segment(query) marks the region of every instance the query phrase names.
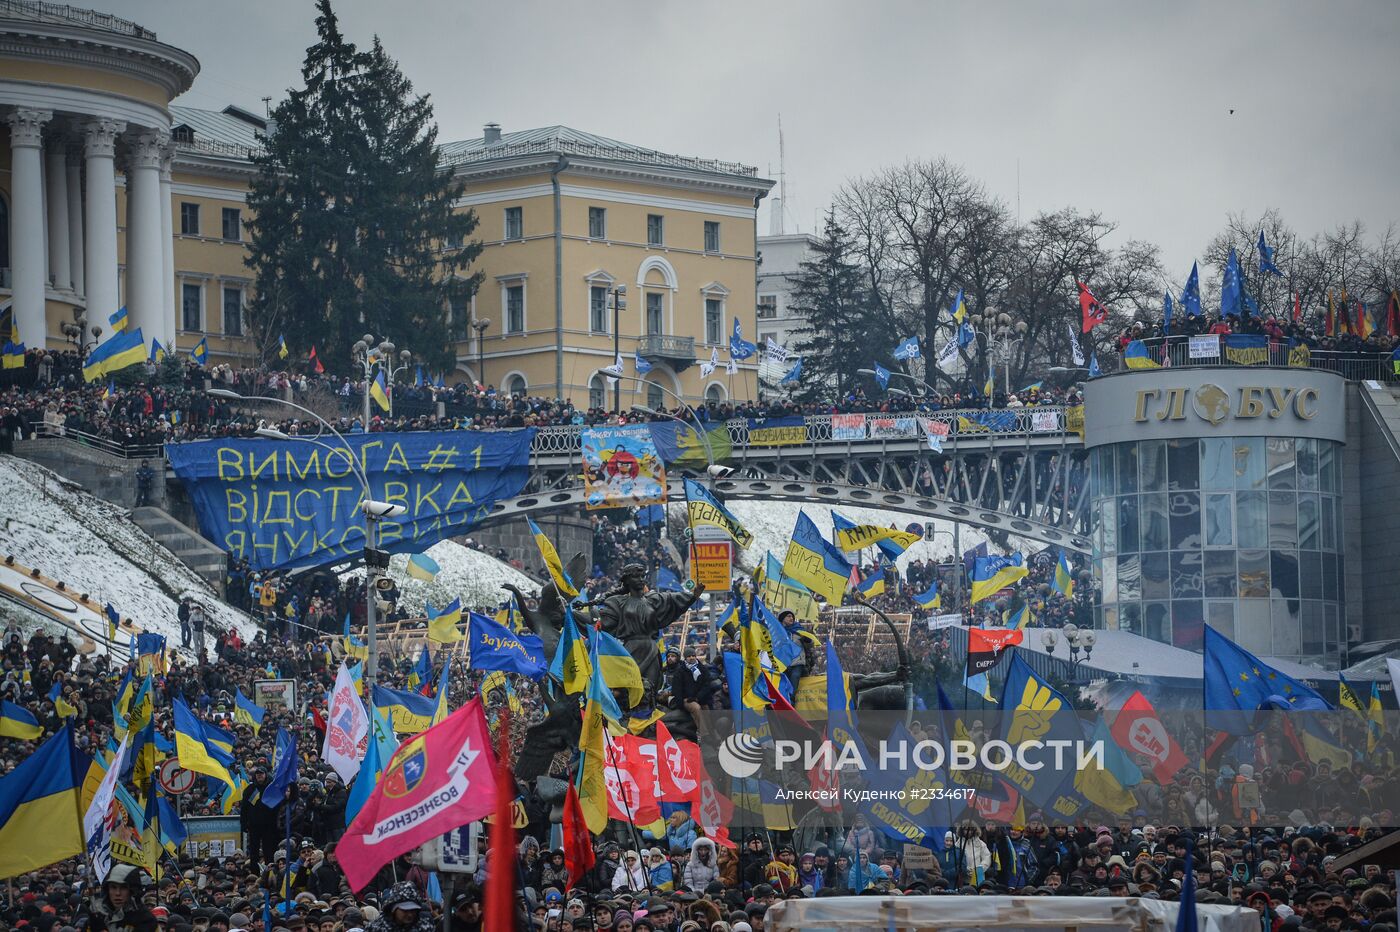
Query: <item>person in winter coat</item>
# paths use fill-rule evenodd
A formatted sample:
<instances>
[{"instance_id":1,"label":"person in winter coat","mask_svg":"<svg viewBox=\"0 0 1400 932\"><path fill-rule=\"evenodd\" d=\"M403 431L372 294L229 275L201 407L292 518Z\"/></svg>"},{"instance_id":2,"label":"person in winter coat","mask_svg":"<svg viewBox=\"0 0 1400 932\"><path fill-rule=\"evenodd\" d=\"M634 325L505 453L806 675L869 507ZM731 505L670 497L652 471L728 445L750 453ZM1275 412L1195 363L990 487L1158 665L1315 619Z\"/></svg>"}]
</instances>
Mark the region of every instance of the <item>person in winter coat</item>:
<instances>
[{"instance_id":1,"label":"person in winter coat","mask_svg":"<svg viewBox=\"0 0 1400 932\"><path fill-rule=\"evenodd\" d=\"M826 886L826 879L825 872L817 868L815 864L815 853L805 852L800 857L798 867L798 886L811 886L814 895Z\"/></svg>"},{"instance_id":2,"label":"person in winter coat","mask_svg":"<svg viewBox=\"0 0 1400 932\"><path fill-rule=\"evenodd\" d=\"M538 840L532 836L527 835L520 842L518 848L520 867L523 887L531 887L538 890L543 866L540 857L540 846Z\"/></svg>"},{"instance_id":3,"label":"person in winter coat","mask_svg":"<svg viewBox=\"0 0 1400 932\"><path fill-rule=\"evenodd\" d=\"M568 873L565 866L564 853L562 849L552 849L541 870L539 891L542 891L550 887L554 887L563 892L568 884Z\"/></svg>"},{"instance_id":4,"label":"person in winter coat","mask_svg":"<svg viewBox=\"0 0 1400 932\"><path fill-rule=\"evenodd\" d=\"M691 853L682 875L682 884L692 891L701 892L712 882L719 879L719 868L715 842L709 838L701 837L694 840L689 848Z\"/></svg>"},{"instance_id":5,"label":"person in winter coat","mask_svg":"<svg viewBox=\"0 0 1400 932\"><path fill-rule=\"evenodd\" d=\"M1014 889L1031 885L1037 873L1037 866L1030 842L1024 836L1022 830L1015 826L1003 831L996 831L989 845L993 859L992 870L999 882Z\"/></svg>"},{"instance_id":6,"label":"person in winter coat","mask_svg":"<svg viewBox=\"0 0 1400 932\"><path fill-rule=\"evenodd\" d=\"M142 869L124 864L117 864L112 868L103 884L94 895L89 905L89 910L93 917L100 917L107 932L155 932L157 926L156 917L141 903L142 883Z\"/></svg>"},{"instance_id":7,"label":"person in winter coat","mask_svg":"<svg viewBox=\"0 0 1400 932\"><path fill-rule=\"evenodd\" d=\"M682 811L676 811L670 815L665 838L666 850L677 848L689 849L697 836L695 823Z\"/></svg>"},{"instance_id":8,"label":"person in winter coat","mask_svg":"<svg viewBox=\"0 0 1400 932\"><path fill-rule=\"evenodd\" d=\"M438 924L434 921L431 910L425 909L419 893L411 882L404 881L391 886L380 900L382 907L380 914L367 928L365 932L435 932Z\"/></svg>"},{"instance_id":9,"label":"person in winter coat","mask_svg":"<svg viewBox=\"0 0 1400 932\"><path fill-rule=\"evenodd\" d=\"M877 846L875 832L868 824L866 817L863 813L857 813L854 818L854 823L846 838L845 849L854 858L859 853L871 854Z\"/></svg>"},{"instance_id":10,"label":"person in winter coat","mask_svg":"<svg viewBox=\"0 0 1400 932\"><path fill-rule=\"evenodd\" d=\"M610 885L613 891L644 891L648 889L649 879L645 868L641 865L639 856L637 851L629 849L623 855L622 864L615 872Z\"/></svg>"},{"instance_id":11,"label":"person in winter coat","mask_svg":"<svg viewBox=\"0 0 1400 932\"><path fill-rule=\"evenodd\" d=\"M966 823L960 828L956 842L958 879L958 885L980 885L986 878L987 872L991 865L991 851L981 837L980 828Z\"/></svg>"},{"instance_id":12,"label":"person in winter coat","mask_svg":"<svg viewBox=\"0 0 1400 932\"><path fill-rule=\"evenodd\" d=\"M854 892L858 893L870 887L890 880L889 875L880 864L872 862L868 853L861 850L857 856L859 860L850 867L846 879L848 888Z\"/></svg>"},{"instance_id":13,"label":"person in winter coat","mask_svg":"<svg viewBox=\"0 0 1400 932\"><path fill-rule=\"evenodd\" d=\"M660 848L652 847L647 854L647 870L649 885L652 890L668 893L674 890L674 868L672 864Z\"/></svg>"}]
</instances>

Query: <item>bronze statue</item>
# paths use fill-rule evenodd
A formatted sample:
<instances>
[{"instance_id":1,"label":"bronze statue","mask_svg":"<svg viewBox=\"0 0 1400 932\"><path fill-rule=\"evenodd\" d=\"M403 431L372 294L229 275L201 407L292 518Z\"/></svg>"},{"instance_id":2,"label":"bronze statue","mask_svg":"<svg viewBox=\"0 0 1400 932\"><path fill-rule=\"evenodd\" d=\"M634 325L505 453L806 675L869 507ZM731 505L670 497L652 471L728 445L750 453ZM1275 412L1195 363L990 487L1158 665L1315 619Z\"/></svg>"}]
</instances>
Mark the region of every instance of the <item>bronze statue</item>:
<instances>
[{"instance_id":1,"label":"bronze statue","mask_svg":"<svg viewBox=\"0 0 1400 932\"><path fill-rule=\"evenodd\" d=\"M657 639L662 631L685 613L704 591L704 585L697 585L689 592L647 591L644 565L633 563L623 566L619 587L606 595L594 612L604 632L618 639L637 662L649 696L654 696L662 681L661 657L657 647Z\"/></svg>"}]
</instances>

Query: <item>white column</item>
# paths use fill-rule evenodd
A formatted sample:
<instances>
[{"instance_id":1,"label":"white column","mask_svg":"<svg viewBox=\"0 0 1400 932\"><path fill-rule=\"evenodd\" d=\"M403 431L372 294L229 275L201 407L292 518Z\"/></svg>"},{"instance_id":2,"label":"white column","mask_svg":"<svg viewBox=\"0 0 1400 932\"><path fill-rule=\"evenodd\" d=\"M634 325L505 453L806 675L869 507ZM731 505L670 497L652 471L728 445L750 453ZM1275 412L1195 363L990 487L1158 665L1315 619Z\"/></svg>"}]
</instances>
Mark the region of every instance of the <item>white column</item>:
<instances>
[{"instance_id":1,"label":"white column","mask_svg":"<svg viewBox=\"0 0 1400 932\"><path fill-rule=\"evenodd\" d=\"M109 316L118 309L119 291L114 153L116 137L126 128L123 122L98 118L84 124L86 175L87 187L85 203L85 239L87 314L89 326L101 326L105 333L110 333Z\"/></svg>"},{"instance_id":2,"label":"white column","mask_svg":"<svg viewBox=\"0 0 1400 932\"><path fill-rule=\"evenodd\" d=\"M42 128L53 117L50 111L16 109L6 117L11 129L11 214L10 240L12 275L12 302L22 341L31 347L44 347L46 343L45 287L47 276L47 267L44 231L44 193L42 185Z\"/></svg>"},{"instance_id":3,"label":"white column","mask_svg":"<svg viewBox=\"0 0 1400 932\"><path fill-rule=\"evenodd\" d=\"M83 224L82 167L82 153L70 147L66 153L66 170L71 289L78 295L85 295L85 270Z\"/></svg>"},{"instance_id":4,"label":"white column","mask_svg":"<svg viewBox=\"0 0 1400 932\"><path fill-rule=\"evenodd\" d=\"M66 153L62 140L51 138L45 156L45 167L49 277L55 289L67 291L71 288L71 274L68 225L69 217Z\"/></svg>"},{"instance_id":5,"label":"white column","mask_svg":"<svg viewBox=\"0 0 1400 932\"><path fill-rule=\"evenodd\" d=\"M147 130L128 138L126 267L128 285L127 306L131 327L141 327L146 339L162 333L161 320L165 304L162 292L163 249L161 245L160 190L159 172L162 150L169 140L168 134Z\"/></svg>"},{"instance_id":6,"label":"white column","mask_svg":"<svg viewBox=\"0 0 1400 932\"><path fill-rule=\"evenodd\" d=\"M163 301L161 343L173 353L177 328L173 246L173 221L172 217L173 201L171 164L174 152L173 147L168 145L164 149L160 166L160 195L162 259L162 295Z\"/></svg>"}]
</instances>

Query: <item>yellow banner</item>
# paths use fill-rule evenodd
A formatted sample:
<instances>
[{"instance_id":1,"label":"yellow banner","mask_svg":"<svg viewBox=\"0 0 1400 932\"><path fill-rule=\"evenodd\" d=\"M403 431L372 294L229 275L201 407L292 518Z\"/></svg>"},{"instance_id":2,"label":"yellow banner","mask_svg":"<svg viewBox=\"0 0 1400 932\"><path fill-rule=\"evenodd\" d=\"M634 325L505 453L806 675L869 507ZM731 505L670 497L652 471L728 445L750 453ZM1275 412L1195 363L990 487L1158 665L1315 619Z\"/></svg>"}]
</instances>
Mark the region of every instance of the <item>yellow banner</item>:
<instances>
[{"instance_id":1,"label":"yellow banner","mask_svg":"<svg viewBox=\"0 0 1400 932\"><path fill-rule=\"evenodd\" d=\"M1076 433L1082 440L1084 437L1084 406L1081 404L1070 406L1065 409L1065 424L1067 432Z\"/></svg>"}]
</instances>

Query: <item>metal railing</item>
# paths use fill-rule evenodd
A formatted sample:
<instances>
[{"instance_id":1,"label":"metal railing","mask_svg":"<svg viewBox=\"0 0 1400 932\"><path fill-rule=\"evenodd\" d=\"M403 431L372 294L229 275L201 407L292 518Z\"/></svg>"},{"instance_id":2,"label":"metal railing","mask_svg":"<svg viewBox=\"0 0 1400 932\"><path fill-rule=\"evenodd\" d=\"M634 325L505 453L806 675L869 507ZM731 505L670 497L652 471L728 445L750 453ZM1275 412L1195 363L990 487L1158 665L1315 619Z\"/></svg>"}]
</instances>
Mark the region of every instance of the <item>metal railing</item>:
<instances>
[{"instance_id":1,"label":"metal railing","mask_svg":"<svg viewBox=\"0 0 1400 932\"><path fill-rule=\"evenodd\" d=\"M1308 368L1334 372L1349 380L1399 381L1389 351L1359 352L1311 349L1299 346L1292 347L1286 342L1269 342L1266 346L1255 348L1229 348L1222 338L1213 352L1207 352L1206 346L1198 345L1193 353L1190 336L1179 336L1146 338L1139 341L1147 348L1147 361L1133 365L1133 359L1120 354L1106 354L1100 357L1101 370L1105 372L1157 366L1190 367L1232 367L1265 366Z\"/></svg>"},{"instance_id":2,"label":"metal railing","mask_svg":"<svg viewBox=\"0 0 1400 932\"><path fill-rule=\"evenodd\" d=\"M163 444L135 443L127 444L66 426L57 426L37 421L33 426L37 437L53 439L64 439L115 457L126 459L154 459L163 457Z\"/></svg>"},{"instance_id":3,"label":"metal railing","mask_svg":"<svg viewBox=\"0 0 1400 932\"><path fill-rule=\"evenodd\" d=\"M643 356L656 356L674 359L695 360L695 341L693 337L662 334L650 334L640 338L638 344L638 353Z\"/></svg>"},{"instance_id":4,"label":"metal railing","mask_svg":"<svg viewBox=\"0 0 1400 932\"><path fill-rule=\"evenodd\" d=\"M0 18L11 17L32 21L75 24L144 39L156 40L156 33L128 20L113 15L67 5L44 2L37 0L0 0Z\"/></svg>"}]
</instances>

